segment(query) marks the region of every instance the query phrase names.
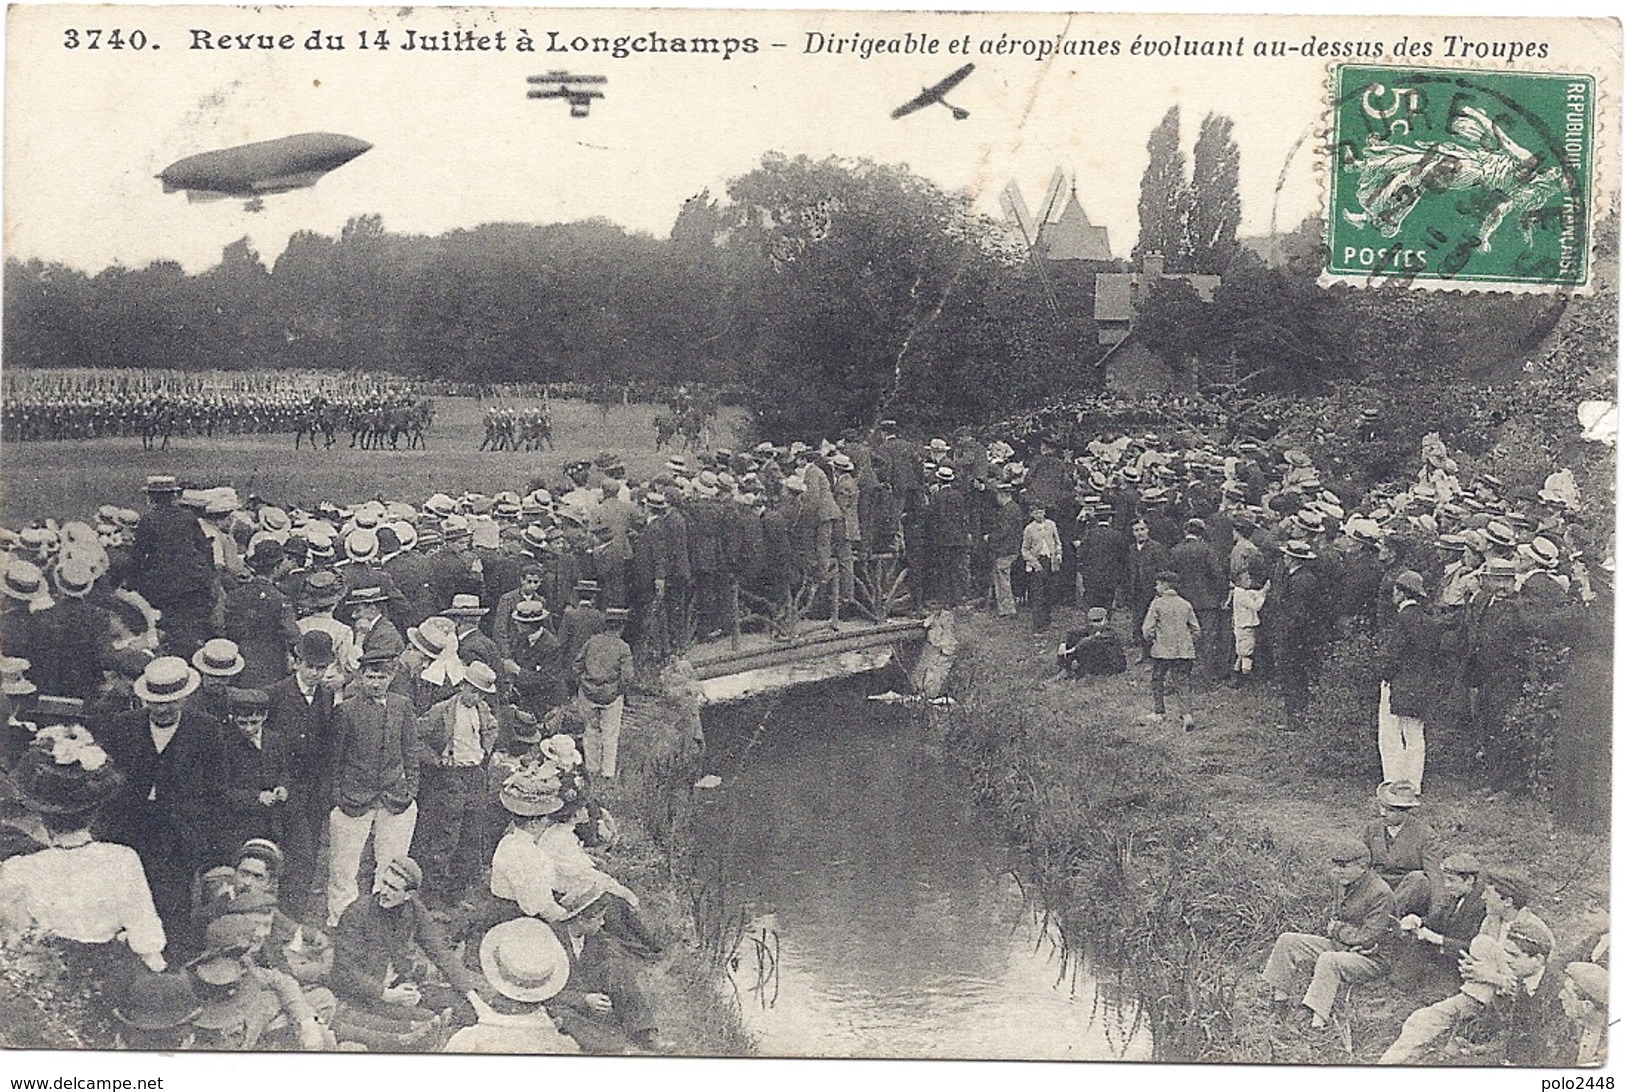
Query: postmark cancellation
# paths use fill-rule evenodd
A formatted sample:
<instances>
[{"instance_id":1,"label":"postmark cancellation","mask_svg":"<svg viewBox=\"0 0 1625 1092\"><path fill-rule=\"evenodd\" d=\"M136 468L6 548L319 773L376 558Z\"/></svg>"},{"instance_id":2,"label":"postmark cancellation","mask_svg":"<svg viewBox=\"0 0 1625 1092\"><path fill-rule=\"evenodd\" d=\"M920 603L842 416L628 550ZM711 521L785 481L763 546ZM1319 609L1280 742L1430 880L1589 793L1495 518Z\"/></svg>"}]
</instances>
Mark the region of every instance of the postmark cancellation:
<instances>
[{"instance_id":1,"label":"postmark cancellation","mask_svg":"<svg viewBox=\"0 0 1625 1092\"><path fill-rule=\"evenodd\" d=\"M1328 149L1325 283L1398 284L1424 289L1588 293L1593 285L1600 93L1593 75L1348 64L1334 68Z\"/></svg>"}]
</instances>

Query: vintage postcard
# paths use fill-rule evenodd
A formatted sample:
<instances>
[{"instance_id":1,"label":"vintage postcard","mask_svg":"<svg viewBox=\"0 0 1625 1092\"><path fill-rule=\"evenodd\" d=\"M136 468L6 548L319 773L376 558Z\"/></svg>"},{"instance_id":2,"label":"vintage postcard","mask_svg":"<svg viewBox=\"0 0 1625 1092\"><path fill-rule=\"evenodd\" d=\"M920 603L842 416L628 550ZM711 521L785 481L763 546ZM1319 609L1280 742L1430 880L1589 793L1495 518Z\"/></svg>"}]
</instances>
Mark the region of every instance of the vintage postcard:
<instances>
[{"instance_id":1,"label":"vintage postcard","mask_svg":"<svg viewBox=\"0 0 1625 1092\"><path fill-rule=\"evenodd\" d=\"M59 1079L153 1080L197 1051L542 1054L1539 1068L1544 1087L1604 1088L1608 1020L1622 27L1616 19L423 7L20 5L6 11L3 394L0 415L0 1033L10 1077L47 1049Z\"/></svg>"}]
</instances>

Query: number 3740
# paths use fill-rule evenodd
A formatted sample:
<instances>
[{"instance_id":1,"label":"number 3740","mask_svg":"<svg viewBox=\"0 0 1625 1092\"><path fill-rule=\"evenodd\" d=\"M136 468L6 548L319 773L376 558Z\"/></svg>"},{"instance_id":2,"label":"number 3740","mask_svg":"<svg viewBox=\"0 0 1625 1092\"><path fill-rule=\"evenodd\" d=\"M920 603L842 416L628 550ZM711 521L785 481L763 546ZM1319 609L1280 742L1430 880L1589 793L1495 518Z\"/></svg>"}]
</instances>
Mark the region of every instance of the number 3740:
<instances>
[{"instance_id":1,"label":"number 3740","mask_svg":"<svg viewBox=\"0 0 1625 1092\"><path fill-rule=\"evenodd\" d=\"M105 48L116 50L128 49L140 51L149 47L148 36L139 28L126 32L116 28L111 30L69 28L64 31L63 48L71 50L83 48L93 50Z\"/></svg>"}]
</instances>

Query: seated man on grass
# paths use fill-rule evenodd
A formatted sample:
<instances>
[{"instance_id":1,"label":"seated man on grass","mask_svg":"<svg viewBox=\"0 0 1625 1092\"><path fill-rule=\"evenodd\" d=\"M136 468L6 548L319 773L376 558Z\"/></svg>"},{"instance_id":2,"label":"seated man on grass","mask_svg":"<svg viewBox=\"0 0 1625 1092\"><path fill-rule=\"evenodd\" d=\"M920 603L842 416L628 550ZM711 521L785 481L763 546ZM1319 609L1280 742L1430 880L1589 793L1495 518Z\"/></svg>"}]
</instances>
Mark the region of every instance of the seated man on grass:
<instances>
[{"instance_id":1,"label":"seated man on grass","mask_svg":"<svg viewBox=\"0 0 1625 1092\"><path fill-rule=\"evenodd\" d=\"M1322 934L1286 932L1277 939L1261 977L1272 989L1272 1004L1283 1009L1289 1006L1304 967L1312 967L1312 977L1301 1004L1311 1015L1311 1027L1324 1029L1340 987L1345 983L1371 981L1385 972L1383 949L1394 928L1394 903L1391 888L1371 870L1369 850L1360 842L1347 842L1334 847L1330 855L1333 901L1330 917Z\"/></svg>"}]
</instances>

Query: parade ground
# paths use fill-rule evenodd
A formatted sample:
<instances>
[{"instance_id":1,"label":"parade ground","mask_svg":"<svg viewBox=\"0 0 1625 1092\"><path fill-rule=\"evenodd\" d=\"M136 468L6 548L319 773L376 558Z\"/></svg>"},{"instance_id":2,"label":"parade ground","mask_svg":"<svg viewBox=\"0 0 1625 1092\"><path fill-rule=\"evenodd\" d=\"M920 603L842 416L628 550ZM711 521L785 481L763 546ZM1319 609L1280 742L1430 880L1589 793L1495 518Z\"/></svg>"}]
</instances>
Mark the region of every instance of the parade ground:
<instances>
[{"instance_id":1,"label":"parade ground","mask_svg":"<svg viewBox=\"0 0 1625 1092\"><path fill-rule=\"evenodd\" d=\"M146 474L167 473L204 483L224 482L283 506L310 505L323 500L346 504L380 495L417 502L435 492L492 491L523 486L530 476L556 470L566 461L611 451L620 456L634 479L651 478L674 449L656 450L654 420L666 407L650 403L615 406L606 415L597 405L577 400L553 400L551 409L555 447L542 452L482 451L484 403L473 398L439 397L427 449L373 450L350 449L348 434L340 432L332 449L295 448L292 435L277 433L175 438L167 450L144 451L138 438L10 443L0 453L0 524L17 525L46 512L92 512L102 503L142 508L140 486ZM727 407L720 413L715 444L731 443L741 415ZM537 405L532 400L514 399L502 403L515 409Z\"/></svg>"}]
</instances>

